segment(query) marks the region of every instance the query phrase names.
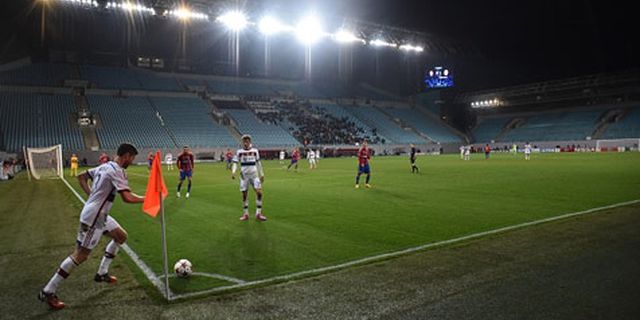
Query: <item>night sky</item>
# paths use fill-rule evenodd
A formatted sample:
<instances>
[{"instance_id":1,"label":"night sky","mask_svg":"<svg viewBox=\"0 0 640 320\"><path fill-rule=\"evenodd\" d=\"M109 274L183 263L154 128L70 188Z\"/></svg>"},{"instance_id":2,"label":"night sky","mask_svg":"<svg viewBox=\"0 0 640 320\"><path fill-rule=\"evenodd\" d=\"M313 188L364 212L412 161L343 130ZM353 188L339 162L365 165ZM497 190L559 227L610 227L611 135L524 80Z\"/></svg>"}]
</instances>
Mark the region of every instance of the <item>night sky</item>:
<instances>
[{"instance_id":1,"label":"night sky","mask_svg":"<svg viewBox=\"0 0 640 320\"><path fill-rule=\"evenodd\" d=\"M607 72L640 67L640 37L637 14L630 1L578 1L544 0L532 1L510 0L477 1L469 0L310 0L246 0L249 5L301 13L313 9L325 16L334 18L349 17L421 31L438 36L459 40L474 45L490 61L504 62L523 67L528 73L526 78L533 81L566 77L602 72ZM0 60L11 51L11 44L24 38L17 15L24 12L17 3L24 3L29 1L5 0L0 5L0 56ZM514 77L514 82L522 82L520 78Z\"/></svg>"},{"instance_id":2,"label":"night sky","mask_svg":"<svg viewBox=\"0 0 640 320\"><path fill-rule=\"evenodd\" d=\"M413 29L447 37L473 44L490 60L505 61L528 67L531 71L531 77L539 79L564 77L640 67L640 27L637 22L638 14L631 1L585 1L547 0L528 1L520 0L495 0L491 1L455 0L448 1L418 0L335 0L299 1L273 0L270 2L302 8L319 7L318 11L339 16L350 16L365 20Z\"/></svg>"}]
</instances>

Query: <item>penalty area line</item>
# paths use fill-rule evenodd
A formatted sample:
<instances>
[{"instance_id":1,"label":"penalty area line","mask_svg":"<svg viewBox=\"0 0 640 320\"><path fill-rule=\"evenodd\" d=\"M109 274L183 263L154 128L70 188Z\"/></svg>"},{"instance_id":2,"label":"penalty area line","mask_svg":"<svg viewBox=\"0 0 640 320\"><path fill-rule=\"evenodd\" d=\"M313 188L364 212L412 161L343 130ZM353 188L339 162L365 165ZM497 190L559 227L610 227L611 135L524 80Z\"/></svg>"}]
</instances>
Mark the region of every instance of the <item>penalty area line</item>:
<instances>
[{"instance_id":1,"label":"penalty area line","mask_svg":"<svg viewBox=\"0 0 640 320\"><path fill-rule=\"evenodd\" d=\"M536 225L601 211L640 203L639 199L589 209L585 210L532 221L472 234L455 238L422 245L402 250L363 258L335 265L312 269L294 273L263 279L214 288L206 290L189 293L173 295L169 298L170 301L200 296L232 290L267 284L289 281L308 276L318 275L332 271L336 271L350 267L384 260L405 255L432 248L484 237Z\"/></svg>"}]
</instances>

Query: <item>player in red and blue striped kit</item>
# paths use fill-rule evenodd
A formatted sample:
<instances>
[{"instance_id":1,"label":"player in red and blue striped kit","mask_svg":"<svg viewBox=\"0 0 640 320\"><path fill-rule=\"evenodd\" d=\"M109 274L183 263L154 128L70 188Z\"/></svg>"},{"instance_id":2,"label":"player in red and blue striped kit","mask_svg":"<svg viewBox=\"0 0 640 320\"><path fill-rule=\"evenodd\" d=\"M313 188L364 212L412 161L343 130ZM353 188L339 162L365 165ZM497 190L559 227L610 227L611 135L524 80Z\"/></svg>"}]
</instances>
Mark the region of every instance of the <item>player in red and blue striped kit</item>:
<instances>
[{"instance_id":1,"label":"player in red and blue striped kit","mask_svg":"<svg viewBox=\"0 0 640 320\"><path fill-rule=\"evenodd\" d=\"M361 148L358 152L358 160L359 164L358 169L358 173L356 179L356 183L355 188L360 188L359 182L361 174L366 173L366 180L365 185L367 188L371 188L371 185L369 184L370 178L370 169L369 165L370 155L370 151L368 147L367 141L364 141Z\"/></svg>"},{"instance_id":2,"label":"player in red and blue striped kit","mask_svg":"<svg viewBox=\"0 0 640 320\"><path fill-rule=\"evenodd\" d=\"M185 178L189 179L187 189L186 198L189 198L192 182L192 173L194 166L194 155L190 151L188 146L184 146L183 151L178 157L177 161L177 165L180 172L180 181L177 187L177 197L180 198L180 193L181 187Z\"/></svg>"}]
</instances>

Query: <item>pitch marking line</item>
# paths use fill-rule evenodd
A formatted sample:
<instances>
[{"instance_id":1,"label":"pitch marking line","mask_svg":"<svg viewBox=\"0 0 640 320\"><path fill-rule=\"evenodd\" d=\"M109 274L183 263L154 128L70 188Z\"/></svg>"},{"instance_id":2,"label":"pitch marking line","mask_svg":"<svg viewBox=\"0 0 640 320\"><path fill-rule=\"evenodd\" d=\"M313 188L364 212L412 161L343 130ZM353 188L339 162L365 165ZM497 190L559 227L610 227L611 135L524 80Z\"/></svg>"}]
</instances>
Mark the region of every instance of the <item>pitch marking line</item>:
<instances>
[{"instance_id":1,"label":"pitch marking line","mask_svg":"<svg viewBox=\"0 0 640 320\"><path fill-rule=\"evenodd\" d=\"M193 272L192 275L201 276L218 279L238 284L242 284L246 283L246 281L232 277L219 274L212 273L198 272ZM156 276L160 279L164 279L164 275L161 274ZM175 274L171 274L170 273L169 278L173 278L178 276Z\"/></svg>"},{"instance_id":2,"label":"pitch marking line","mask_svg":"<svg viewBox=\"0 0 640 320\"><path fill-rule=\"evenodd\" d=\"M317 275L331 271L335 271L353 266L379 261L412 253L439 246L451 244L473 239L484 237L490 235L502 233L513 230L577 216L614 208L640 203L640 199L614 204L561 215L505 227L472 234L456 238L423 245L402 250L378 255L364 258L336 265L318 268L260 280L252 281L190 293L172 295L169 299L170 301L175 300L199 296L236 289L271 283L282 282L312 275Z\"/></svg>"}]
</instances>

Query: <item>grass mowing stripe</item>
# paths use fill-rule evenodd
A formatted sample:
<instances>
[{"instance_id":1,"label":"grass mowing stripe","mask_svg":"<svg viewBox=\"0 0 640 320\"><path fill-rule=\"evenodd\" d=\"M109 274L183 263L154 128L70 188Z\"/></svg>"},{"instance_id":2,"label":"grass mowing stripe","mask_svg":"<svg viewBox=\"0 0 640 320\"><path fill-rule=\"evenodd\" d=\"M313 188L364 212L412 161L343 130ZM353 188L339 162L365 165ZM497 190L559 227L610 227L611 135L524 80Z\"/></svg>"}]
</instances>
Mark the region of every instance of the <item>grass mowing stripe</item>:
<instances>
[{"instance_id":1,"label":"grass mowing stripe","mask_svg":"<svg viewBox=\"0 0 640 320\"><path fill-rule=\"evenodd\" d=\"M549 222L601 211L634 204L640 203L640 200L628 201L581 211L519 224L487 231L472 234L456 238L423 245L398 251L364 258L332 266L323 267L276 277L261 280L253 281L196 292L174 295L171 296L170 301L201 296L209 294L262 285L286 281L325 273L363 264L384 260L440 246L447 245L492 235Z\"/></svg>"},{"instance_id":2,"label":"grass mowing stripe","mask_svg":"<svg viewBox=\"0 0 640 320\"><path fill-rule=\"evenodd\" d=\"M120 246L134 262L140 269L154 286L158 289L163 296L168 299L165 295L165 291L164 284L153 272L140 258L135 251L134 251L125 243ZM86 202L74 188L68 183L64 177L61 178L65 184L80 201L81 203L85 204ZM170 296L172 292L169 290Z\"/></svg>"}]
</instances>

